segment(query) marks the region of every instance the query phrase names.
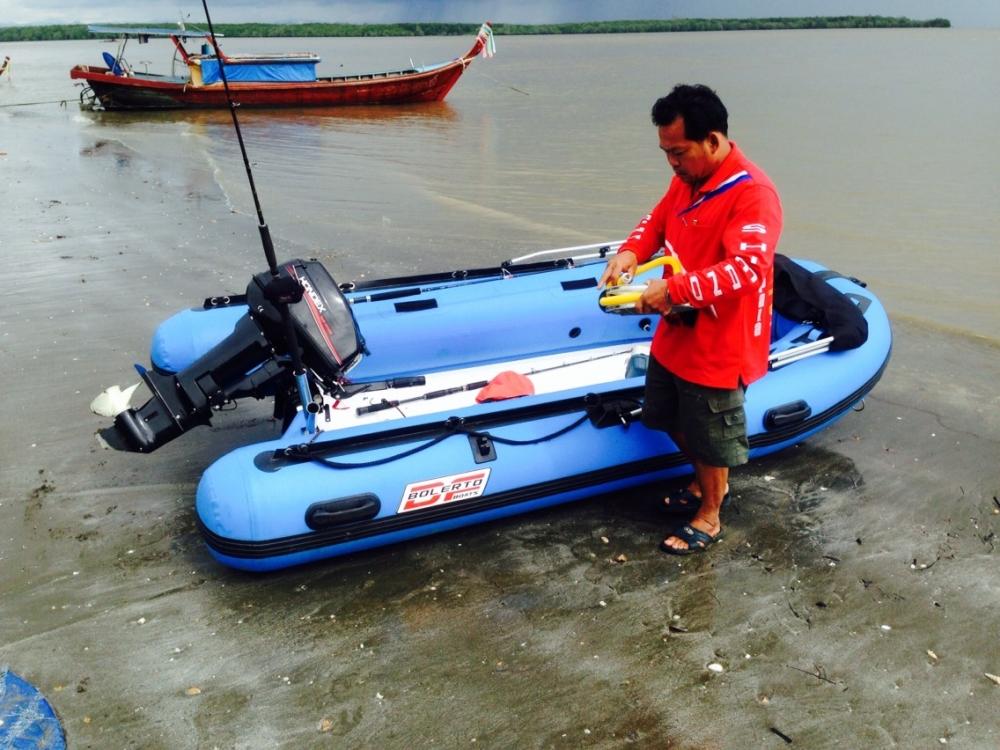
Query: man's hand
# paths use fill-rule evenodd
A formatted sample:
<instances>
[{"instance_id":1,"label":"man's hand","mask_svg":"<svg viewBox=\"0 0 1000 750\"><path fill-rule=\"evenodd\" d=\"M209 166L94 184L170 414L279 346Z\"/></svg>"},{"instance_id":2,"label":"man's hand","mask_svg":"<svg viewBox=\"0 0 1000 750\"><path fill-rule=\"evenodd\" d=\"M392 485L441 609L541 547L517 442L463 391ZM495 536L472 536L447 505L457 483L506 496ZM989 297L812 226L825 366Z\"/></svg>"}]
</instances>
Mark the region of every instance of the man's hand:
<instances>
[{"instance_id":1,"label":"man's hand","mask_svg":"<svg viewBox=\"0 0 1000 750\"><path fill-rule=\"evenodd\" d=\"M665 316L671 311L671 306L667 300L667 281L664 279L655 279L648 282L645 290L640 298L635 305L635 310L637 313L644 314L655 312Z\"/></svg>"},{"instance_id":2,"label":"man's hand","mask_svg":"<svg viewBox=\"0 0 1000 750\"><path fill-rule=\"evenodd\" d=\"M609 258L607 265L599 280L599 287L603 288L610 282L616 282L623 273L627 273L634 277L638 265L637 258L633 251L624 251Z\"/></svg>"}]
</instances>

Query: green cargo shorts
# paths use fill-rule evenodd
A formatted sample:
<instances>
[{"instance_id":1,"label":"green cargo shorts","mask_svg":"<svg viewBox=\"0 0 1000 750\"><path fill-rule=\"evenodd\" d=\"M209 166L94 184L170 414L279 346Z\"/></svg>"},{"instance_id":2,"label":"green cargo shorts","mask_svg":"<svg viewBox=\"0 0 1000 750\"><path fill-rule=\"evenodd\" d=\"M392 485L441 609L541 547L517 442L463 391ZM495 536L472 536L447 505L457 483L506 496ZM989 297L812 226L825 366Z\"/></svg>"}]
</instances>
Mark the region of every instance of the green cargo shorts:
<instances>
[{"instance_id":1,"label":"green cargo shorts","mask_svg":"<svg viewBox=\"0 0 1000 750\"><path fill-rule=\"evenodd\" d=\"M693 458L714 467L732 467L747 463L749 456L749 446L744 408L744 388L728 389L713 388L692 383L675 376L650 356L645 383L645 399L642 414L642 423L649 428L682 435Z\"/></svg>"}]
</instances>

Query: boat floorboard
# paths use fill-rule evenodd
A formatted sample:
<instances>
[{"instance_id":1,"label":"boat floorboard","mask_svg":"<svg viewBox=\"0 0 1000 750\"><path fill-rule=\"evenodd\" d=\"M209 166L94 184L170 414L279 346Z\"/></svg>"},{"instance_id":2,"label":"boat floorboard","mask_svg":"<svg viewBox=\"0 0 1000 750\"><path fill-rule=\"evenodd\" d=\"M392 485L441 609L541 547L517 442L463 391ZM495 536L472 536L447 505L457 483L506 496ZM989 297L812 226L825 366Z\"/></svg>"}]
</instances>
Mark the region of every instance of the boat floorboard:
<instances>
[{"instance_id":1,"label":"boat floorboard","mask_svg":"<svg viewBox=\"0 0 1000 750\"><path fill-rule=\"evenodd\" d=\"M425 385L361 393L343 401L326 398L323 411L317 417L317 429L325 432L356 426L456 410L474 405L480 387L432 398L421 398L426 394L482 381L489 381L505 370L527 375L537 395L548 394L622 380L626 376L629 360L635 355L649 355L649 344L619 344L614 345L499 362L426 374ZM405 402L409 399L419 399L393 407L358 415L357 408L378 404L384 400Z\"/></svg>"}]
</instances>

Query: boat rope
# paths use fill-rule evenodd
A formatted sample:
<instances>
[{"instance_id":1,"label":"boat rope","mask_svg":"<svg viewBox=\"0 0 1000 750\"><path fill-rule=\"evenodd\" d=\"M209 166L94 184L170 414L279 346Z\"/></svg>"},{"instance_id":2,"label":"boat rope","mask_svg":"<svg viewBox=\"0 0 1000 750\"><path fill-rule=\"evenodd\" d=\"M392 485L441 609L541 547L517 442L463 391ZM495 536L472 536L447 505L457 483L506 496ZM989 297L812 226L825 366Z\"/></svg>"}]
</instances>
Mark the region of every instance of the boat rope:
<instances>
[{"instance_id":1,"label":"boat rope","mask_svg":"<svg viewBox=\"0 0 1000 750\"><path fill-rule=\"evenodd\" d=\"M549 441L569 432L582 424L589 419L589 414L584 414L572 423L543 437L524 440L517 440L510 438L503 438L492 434L488 432L483 432L472 430L461 430L466 434L472 437L484 437L488 438L494 442L506 445L517 446L533 445Z\"/></svg>"},{"instance_id":2,"label":"boat rope","mask_svg":"<svg viewBox=\"0 0 1000 750\"><path fill-rule=\"evenodd\" d=\"M541 437L524 440L500 437L488 432L479 431L463 427L459 419L449 419L444 427L446 431L423 444L391 456L364 462L350 463L336 461L319 456L296 453L294 450L286 450L282 456L293 461L307 462L311 461L332 469L346 469L369 468L387 464L414 455L442 442L451 436L460 434L476 438L487 438L497 443L514 446L524 446L538 444L552 440L563 435L580 426L590 418L586 413L569 424Z\"/></svg>"},{"instance_id":3,"label":"boat rope","mask_svg":"<svg viewBox=\"0 0 1000 750\"><path fill-rule=\"evenodd\" d=\"M516 87L498 80L495 78L476 69L473 74L486 78L500 86L507 88L526 96L531 96L530 92L525 91Z\"/></svg>"},{"instance_id":4,"label":"boat rope","mask_svg":"<svg viewBox=\"0 0 1000 750\"><path fill-rule=\"evenodd\" d=\"M406 458L423 451L445 440L456 432L446 432L421 445L391 456L366 462L346 463L335 461L319 456L304 455L300 456L291 451L285 451L284 457L293 460L298 460L302 462L314 462L333 469L344 469L367 468L382 465Z\"/></svg>"},{"instance_id":5,"label":"boat rope","mask_svg":"<svg viewBox=\"0 0 1000 750\"><path fill-rule=\"evenodd\" d=\"M0 108L7 108L25 106L31 106L47 104L59 104L64 107L67 106L67 99L62 99L60 100L51 100L31 102L22 102L0 105Z\"/></svg>"}]
</instances>

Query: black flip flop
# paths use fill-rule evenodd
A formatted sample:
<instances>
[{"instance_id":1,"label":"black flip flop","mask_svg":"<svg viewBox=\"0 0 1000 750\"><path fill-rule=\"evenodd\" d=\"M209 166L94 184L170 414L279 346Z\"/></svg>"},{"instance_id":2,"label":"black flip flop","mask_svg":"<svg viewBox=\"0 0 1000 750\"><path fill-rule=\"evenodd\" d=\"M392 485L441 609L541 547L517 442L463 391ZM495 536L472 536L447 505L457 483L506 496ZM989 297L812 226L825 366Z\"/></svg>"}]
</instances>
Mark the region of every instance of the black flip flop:
<instances>
[{"instance_id":1,"label":"black flip flop","mask_svg":"<svg viewBox=\"0 0 1000 750\"><path fill-rule=\"evenodd\" d=\"M667 538L674 536L686 542L689 546L684 549L675 548L667 544L665 538L661 543L660 547L663 552L673 555L684 556L702 553L723 538L722 530L714 537L689 525L684 525L671 533Z\"/></svg>"}]
</instances>

